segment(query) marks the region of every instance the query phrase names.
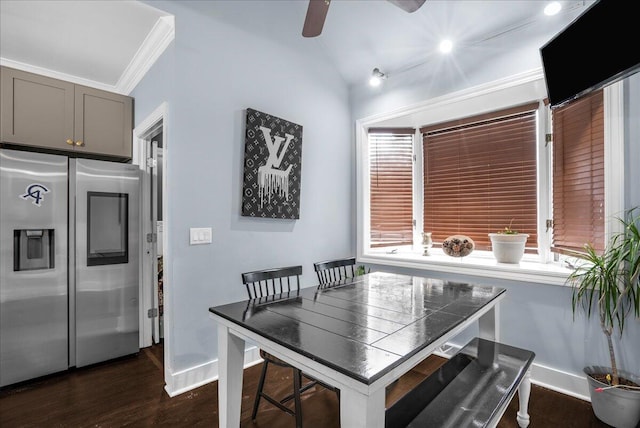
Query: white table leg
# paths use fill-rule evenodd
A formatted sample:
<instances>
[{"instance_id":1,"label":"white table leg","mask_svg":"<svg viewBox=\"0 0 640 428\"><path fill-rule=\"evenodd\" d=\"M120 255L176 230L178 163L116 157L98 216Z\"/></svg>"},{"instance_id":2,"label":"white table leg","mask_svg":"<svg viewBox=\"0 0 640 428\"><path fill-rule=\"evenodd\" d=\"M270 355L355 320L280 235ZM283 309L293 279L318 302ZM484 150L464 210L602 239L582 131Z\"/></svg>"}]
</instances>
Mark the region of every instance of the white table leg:
<instances>
[{"instance_id":1,"label":"white table leg","mask_svg":"<svg viewBox=\"0 0 640 428\"><path fill-rule=\"evenodd\" d=\"M520 428L525 428L529 426L530 418L528 412L528 406L531 388L530 374L530 370L528 370L519 386L518 390L519 404L519 410L517 413L517 421Z\"/></svg>"},{"instance_id":2,"label":"white table leg","mask_svg":"<svg viewBox=\"0 0 640 428\"><path fill-rule=\"evenodd\" d=\"M500 337L500 317L499 304L497 304L479 319L479 337L485 339L494 341L499 343Z\"/></svg>"},{"instance_id":3,"label":"white table leg","mask_svg":"<svg viewBox=\"0 0 640 428\"><path fill-rule=\"evenodd\" d=\"M230 333L228 327L218 324L218 347L219 357L218 364L219 370L218 391L219 413L219 427L240 427L243 374L244 352L244 340Z\"/></svg>"},{"instance_id":4,"label":"white table leg","mask_svg":"<svg viewBox=\"0 0 640 428\"><path fill-rule=\"evenodd\" d=\"M384 428L385 406L385 388L380 388L369 396L363 394L349 389L341 389L340 394L340 426L351 428Z\"/></svg>"}]
</instances>

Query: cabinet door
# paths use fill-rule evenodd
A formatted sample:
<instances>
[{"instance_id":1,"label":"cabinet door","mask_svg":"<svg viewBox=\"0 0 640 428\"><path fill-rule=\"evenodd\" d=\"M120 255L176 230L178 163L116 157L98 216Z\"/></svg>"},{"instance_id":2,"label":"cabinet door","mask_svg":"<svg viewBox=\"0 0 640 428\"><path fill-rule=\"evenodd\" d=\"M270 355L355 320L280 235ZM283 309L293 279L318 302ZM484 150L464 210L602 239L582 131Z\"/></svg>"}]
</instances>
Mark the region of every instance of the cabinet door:
<instances>
[{"instance_id":1,"label":"cabinet door","mask_svg":"<svg viewBox=\"0 0 640 428\"><path fill-rule=\"evenodd\" d=\"M132 115L133 99L127 96L103 91L92 88L76 85L75 90L75 150L89 153L127 158L131 158L132 148L132 133L133 119Z\"/></svg>"},{"instance_id":2,"label":"cabinet door","mask_svg":"<svg viewBox=\"0 0 640 428\"><path fill-rule=\"evenodd\" d=\"M73 138L74 84L10 68L2 67L0 71L1 77L1 117L0 134L3 142L62 150L72 150Z\"/></svg>"}]
</instances>

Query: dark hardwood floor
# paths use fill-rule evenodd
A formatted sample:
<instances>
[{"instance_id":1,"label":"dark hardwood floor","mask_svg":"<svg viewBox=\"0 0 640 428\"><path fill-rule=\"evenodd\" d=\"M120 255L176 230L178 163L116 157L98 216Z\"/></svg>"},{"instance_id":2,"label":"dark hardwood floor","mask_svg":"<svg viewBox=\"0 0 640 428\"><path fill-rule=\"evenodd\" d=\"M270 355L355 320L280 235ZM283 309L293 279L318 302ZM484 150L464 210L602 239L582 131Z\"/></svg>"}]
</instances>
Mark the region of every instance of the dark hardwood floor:
<instances>
[{"instance_id":1,"label":"dark hardwood floor","mask_svg":"<svg viewBox=\"0 0 640 428\"><path fill-rule=\"evenodd\" d=\"M143 349L137 355L90 367L73 370L0 390L0 428L27 427L71 427L218 427L217 396L217 381L171 398L164 391L162 356L162 344ZM530 403L531 428L549 427L576 428L608 427L596 419L589 403L533 385ZM261 366L257 365L245 370L242 403L242 427L288 428L296 426L292 417L266 403L261 404L256 422L249 420ZM338 402L335 393L319 388L303 395L304 427L339 428ZM388 388L387 405L392 403L445 361L435 356L429 358ZM290 370L271 369L266 387L271 393L286 395L291 387ZM499 424L498 428L516 428L517 395Z\"/></svg>"}]
</instances>

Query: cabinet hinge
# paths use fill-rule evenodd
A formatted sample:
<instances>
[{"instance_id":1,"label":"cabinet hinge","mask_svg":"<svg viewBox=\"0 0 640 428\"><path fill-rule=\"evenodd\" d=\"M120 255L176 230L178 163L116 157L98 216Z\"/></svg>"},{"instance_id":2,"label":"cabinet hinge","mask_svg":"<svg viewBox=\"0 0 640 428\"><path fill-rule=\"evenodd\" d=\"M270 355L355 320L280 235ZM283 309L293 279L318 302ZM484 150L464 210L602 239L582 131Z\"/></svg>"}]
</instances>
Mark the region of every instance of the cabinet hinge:
<instances>
[{"instance_id":1,"label":"cabinet hinge","mask_svg":"<svg viewBox=\"0 0 640 428\"><path fill-rule=\"evenodd\" d=\"M149 168L155 168L157 165L157 160L153 158L147 158L146 161L146 166Z\"/></svg>"},{"instance_id":2,"label":"cabinet hinge","mask_svg":"<svg viewBox=\"0 0 640 428\"><path fill-rule=\"evenodd\" d=\"M146 236L146 242L149 243L153 243L157 242L157 234L155 233L147 233Z\"/></svg>"},{"instance_id":3,"label":"cabinet hinge","mask_svg":"<svg viewBox=\"0 0 640 428\"><path fill-rule=\"evenodd\" d=\"M147 315L148 318L154 318L158 316L158 308L152 308L148 310Z\"/></svg>"}]
</instances>

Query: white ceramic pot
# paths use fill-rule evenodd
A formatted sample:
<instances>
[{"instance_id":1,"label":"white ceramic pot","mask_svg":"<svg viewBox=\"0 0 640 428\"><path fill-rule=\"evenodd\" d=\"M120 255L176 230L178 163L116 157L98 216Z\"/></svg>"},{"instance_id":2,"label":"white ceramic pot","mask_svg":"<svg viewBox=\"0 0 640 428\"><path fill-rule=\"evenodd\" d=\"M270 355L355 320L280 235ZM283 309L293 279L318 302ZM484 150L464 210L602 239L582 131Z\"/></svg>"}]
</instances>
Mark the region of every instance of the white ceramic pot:
<instances>
[{"instance_id":1,"label":"white ceramic pot","mask_svg":"<svg viewBox=\"0 0 640 428\"><path fill-rule=\"evenodd\" d=\"M523 256L527 239L530 235L523 233L512 234L496 233L488 233L492 244L492 249L494 256L499 263L510 263L515 264L519 263Z\"/></svg>"}]
</instances>

